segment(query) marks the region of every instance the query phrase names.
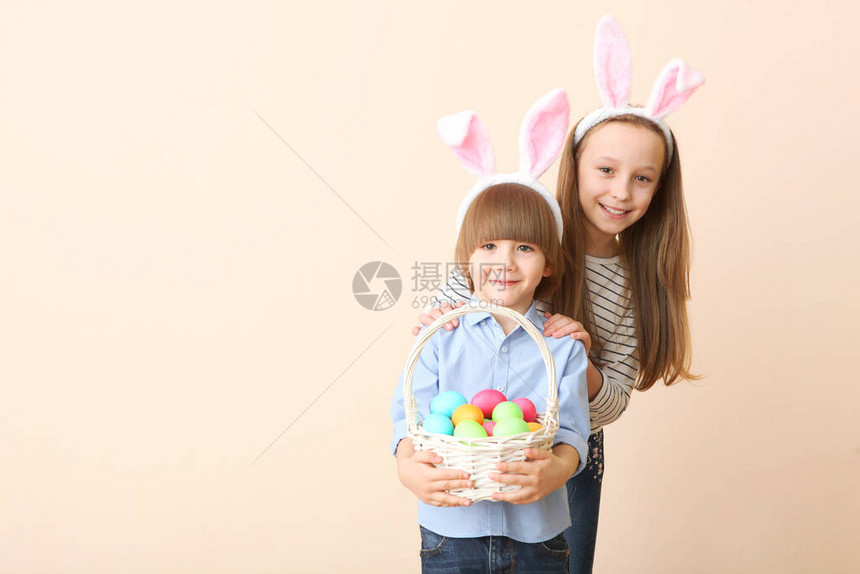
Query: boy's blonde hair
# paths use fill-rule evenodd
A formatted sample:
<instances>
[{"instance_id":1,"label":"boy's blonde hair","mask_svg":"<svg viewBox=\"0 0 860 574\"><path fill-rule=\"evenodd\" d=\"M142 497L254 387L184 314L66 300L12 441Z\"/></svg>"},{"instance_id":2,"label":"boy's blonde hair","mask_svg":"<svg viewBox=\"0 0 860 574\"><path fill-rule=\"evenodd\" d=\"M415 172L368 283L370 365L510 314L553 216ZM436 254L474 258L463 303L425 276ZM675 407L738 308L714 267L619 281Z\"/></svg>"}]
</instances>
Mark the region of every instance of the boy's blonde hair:
<instances>
[{"instance_id":1,"label":"boy's blonde hair","mask_svg":"<svg viewBox=\"0 0 860 574\"><path fill-rule=\"evenodd\" d=\"M551 268L551 274L543 278L536 289L534 298L548 301L560 284L564 268L558 236L557 225L551 209L544 198L530 187L515 183L503 183L489 187L480 193L471 204L464 218L455 248L455 260L461 273L467 280L470 291L475 292L468 261L475 250L483 244L495 240L508 240L519 241L537 246L545 256L547 266Z\"/></svg>"}]
</instances>

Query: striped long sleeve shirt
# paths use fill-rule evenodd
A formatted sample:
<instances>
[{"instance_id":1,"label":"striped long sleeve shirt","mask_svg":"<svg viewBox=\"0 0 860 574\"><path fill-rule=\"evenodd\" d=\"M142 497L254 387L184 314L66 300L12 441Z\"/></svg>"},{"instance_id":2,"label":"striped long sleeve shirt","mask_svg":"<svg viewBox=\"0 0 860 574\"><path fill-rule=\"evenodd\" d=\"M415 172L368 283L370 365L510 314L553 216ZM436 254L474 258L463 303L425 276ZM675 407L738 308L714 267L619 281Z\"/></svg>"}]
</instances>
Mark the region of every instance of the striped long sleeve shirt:
<instances>
[{"instance_id":1,"label":"striped long sleeve shirt","mask_svg":"<svg viewBox=\"0 0 860 574\"><path fill-rule=\"evenodd\" d=\"M601 352L594 362L603 377L603 383L599 392L590 402L591 434L619 418L627 407L638 374L639 362L636 353L636 336L632 302L629 298L626 287L627 273L618 256L607 258L599 258L586 255L586 280L591 300L594 317L593 325L597 331L589 334L601 342ZM446 302L453 305L461 301L468 301L471 296L467 282L455 267L446 284L431 300L430 306L434 307ZM538 301L537 305L540 311L551 311L549 304Z\"/></svg>"}]
</instances>

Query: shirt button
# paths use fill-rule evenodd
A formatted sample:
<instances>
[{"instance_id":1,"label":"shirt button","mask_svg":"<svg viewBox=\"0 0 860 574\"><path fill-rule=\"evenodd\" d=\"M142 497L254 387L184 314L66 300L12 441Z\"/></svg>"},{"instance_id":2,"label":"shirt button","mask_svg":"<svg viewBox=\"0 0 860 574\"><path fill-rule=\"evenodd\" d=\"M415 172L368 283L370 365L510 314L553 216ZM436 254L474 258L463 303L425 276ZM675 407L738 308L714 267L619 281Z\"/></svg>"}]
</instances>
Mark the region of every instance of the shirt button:
<instances>
[{"instance_id":1,"label":"shirt button","mask_svg":"<svg viewBox=\"0 0 860 574\"><path fill-rule=\"evenodd\" d=\"M506 346L502 346L501 348L501 352L506 353L508 352L508 347Z\"/></svg>"},{"instance_id":2,"label":"shirt button","mask_svg":"<svg viewBox=\"0 0 860 574\"><path fill-rule=\"evenodd\" d=\"M501 392L502 391L504 391L505 387L502 385L500 385L496 387L497 390Z\"/></svg>"}]
</instances>

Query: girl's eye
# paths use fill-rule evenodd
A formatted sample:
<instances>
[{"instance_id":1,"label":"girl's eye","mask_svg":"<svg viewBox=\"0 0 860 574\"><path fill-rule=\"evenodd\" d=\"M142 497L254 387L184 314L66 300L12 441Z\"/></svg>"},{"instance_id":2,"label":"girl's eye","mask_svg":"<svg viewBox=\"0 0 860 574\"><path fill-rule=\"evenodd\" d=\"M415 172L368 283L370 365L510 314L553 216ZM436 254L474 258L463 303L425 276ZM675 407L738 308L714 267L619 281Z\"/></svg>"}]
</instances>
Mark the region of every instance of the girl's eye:
<instances>
[{"instance_id":1,"label":"girl's eye","mask_svg":"<svg viewBox=\"0 0 860 574\"><path fill-rule=\"evenodd\" d=\"M518 248L518 250L525 252L529 252L533 251L533 248L529 245L519 245Z\"/></svg>"},{"instance_id":2,"label":"girl's eye","mask_svg":"<svg viewBox=\"0 0 860 574\"><path fill-rule=\"evenodd\" d=\"M495 244L491 243L487 243L487 244L482 245L482 249L488 250L492 250L495 249Z\"/></svg>"},{"instance_id":3,"label":"girl's eye","mask_svg":"<svg viewBox=\"0 0 860 574\"><path fill-rule=\"evenodd\" d=\"M646 176L637 176L633 179L637 179L635 180L645 183L650 183L652 180Z\"/></svg>"},{"instance_id":4,"label":"girl's eye","mask_svg":"<svg viewBox=\"0 0 860 574\"><path fill-rule=\"evenodd\" d=\"M603 173L608 174L614 173L613 172L612 168L607 167L603 166L605 167L601 167L597 168Z\"/></svg>"}]
</instances>

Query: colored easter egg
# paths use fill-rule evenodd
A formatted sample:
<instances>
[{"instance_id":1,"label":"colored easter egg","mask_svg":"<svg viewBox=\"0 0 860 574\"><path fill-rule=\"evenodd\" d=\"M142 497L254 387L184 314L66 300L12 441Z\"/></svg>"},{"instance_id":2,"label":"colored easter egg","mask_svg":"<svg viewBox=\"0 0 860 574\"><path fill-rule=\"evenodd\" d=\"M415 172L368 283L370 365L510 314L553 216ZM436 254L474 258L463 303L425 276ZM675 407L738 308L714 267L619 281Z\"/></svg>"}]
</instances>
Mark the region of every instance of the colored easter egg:
<instances>
[{"instance_id":1,"label":"colored easter egg","mask_svg":"<svg viewBox=\"0 0 860 574\"><path fill-rule=\"evenodd\" d=\"M473 421L479 424L483 424L484 420L484 414L477 406L466 403L465 405L461 405L454 410L454 414L451 417L451 422L453 422L455 427L462 421L468 420Z\"/></svg>"},{"instance_id":2,"label":"colored easter egg","mask_svg":"<svg viewBox=\"0 0 860 574\"><path fill-rule=\"evenodd\" d=\"M479 407L482 411L485 419L490 419L496 405L507 400L504 394L497 390L493 389L488 389L477 392L471 399L471 403Z\"/></svg>"},{"instance_id":3,"label":"colored easter egg","mask_svg":"<svg viewBox=\"0 0 860 574\"><path fill-rule=\"evenodd\" d=\"M493 436L493 430L496 423L495 421L488 419L487 418L482 425L483 427L486 431L488 436Z\"/></svg>"},{"instance_id":4,"label":"colored easter egg","mask_svg":"<svg viewBox=\"0 0 860 574\"><path fill-rule=\"evenodd\" d=\"M444 415L437 413L431 413L423 420L422 425L426 432L449 435L453 435L455 429L451 420Z\"/></svg>"},{"instance_id":5,"label":"colored easter egg","mask_svg":"<svg viewBox=\"0 0 860 574\"><path fill-rule=\"evenodd\" d=\"M527 422L535 422L537 415L537 411L535 406L533 402L527 398L516 398L511 401L520 406L522 410L523 414L523 419Z\"/></svg>"},{"instance_id":6,"label":"colored easter egg","mask_svg":"<svg viewBox=\"0 0 860 574\"><path fill-rule=\"evenodd\" d=\"M512 418L523 420L523 412L521 407L516 403L508 401L505 401L498 404L494 409L492 415L492 419L497 422L505 419Z\"/></svg>"},{"instance_id":7,"label":"colored easter egg","mask_svg":"<svg viewBox=\"0 0 860 574\"><path fill-rule=\"evenodd\" d=\"M444 391L432 399L430 407L431 413L435 413L442 414L451 419L454 411L459 406L467 403L466 398L460 393L456 391Z\"/></svg>"},{"instance_id":8,"label":"colored easter egg","mask_svg":"<svg viewBox=\"0 0 860 574\"><path fill-rule=\"evenodd\" d=\"M497 422L493 430L493 437L504 437L530 432L529 425L522 418L507 418L497 421Z\"/></svg>"},{"instance_id":9,"label":"colored easter egg","mask_svg":"<svg viewBox=\"0 0 860 574\"><path fill-rule=\"evenodd\" d=\"M470 419L466 419L459 423L454 430L454 436L461 438L482 438L488 436L486 430L477 422Z\"/></svg>"},{"instance_id":10,"label":"colored easter egg","mask_svg":"<svg viewBox=\"0 0 860 574\"><path fill-rule=\"evenodd\" d=\"M529 430L532 432L536 431L542 428L543 428L542 425L536 422L528 422Z\"/></svg>"}]
</instances>

